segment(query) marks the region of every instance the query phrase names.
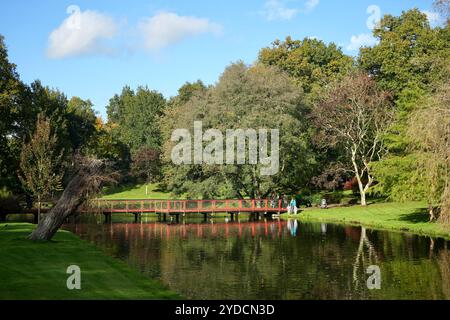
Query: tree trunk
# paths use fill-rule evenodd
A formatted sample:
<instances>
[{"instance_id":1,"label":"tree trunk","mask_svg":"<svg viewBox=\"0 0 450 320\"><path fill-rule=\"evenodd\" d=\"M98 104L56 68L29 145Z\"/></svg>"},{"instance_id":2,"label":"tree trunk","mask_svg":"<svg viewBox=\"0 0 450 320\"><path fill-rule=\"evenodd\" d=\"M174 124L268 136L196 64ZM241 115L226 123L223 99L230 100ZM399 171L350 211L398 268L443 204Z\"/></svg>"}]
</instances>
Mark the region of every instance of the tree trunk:
<instances>
[{"instance_id":1,"label":"tree trunk","mask_svg":"<svg viewBox=\"0 0 450 320\"><path fill-rule=\"evenodd\" d=\"M37 228L30 234L29 239L34 240L50 240L61 226L67 217L71 214L75 212L86 199L86 195L89 190L100 188L100 184L99 182L102 168L103 170L102 162L98 160L92 160L76 172L56 204L39 222Z\"/></svg>"},{"instance_id":2,"label":"tree trunk","mask_svg":"<svg viewBox=\"0 0 450 320\"><path fill-rule=\"evenodd\" d=\"M38 195L38 206L37 221L39 225L41 213L41 197L42 196Z\"/></svg>"},{"instance_id":3,"label":"tree trunk","mask_svg":"<svg viewBox=\"0 0 450 320\"><path fill-rule=\"evenodd\" d=\"M365 189L362 182L362 178L359 173L359 169L358 166L356 162L356 151L352 151L352 163L354 168L355 174L357 180L360 193L360 198L362 207L367 205L366 200L366 194Z\"/></svg>"},{"instance_id":4,"label":"tree trunk","mask_svg":"<svg viewBox=\"0 0 450 320\"><path fill-rule=\"evenodd\" d=\"M362 206L366 206L367 205L366 198L366 194L364 190L360 192L362 193L360 195L361 199L361 204Z\"/></svg>"}]
</instances>

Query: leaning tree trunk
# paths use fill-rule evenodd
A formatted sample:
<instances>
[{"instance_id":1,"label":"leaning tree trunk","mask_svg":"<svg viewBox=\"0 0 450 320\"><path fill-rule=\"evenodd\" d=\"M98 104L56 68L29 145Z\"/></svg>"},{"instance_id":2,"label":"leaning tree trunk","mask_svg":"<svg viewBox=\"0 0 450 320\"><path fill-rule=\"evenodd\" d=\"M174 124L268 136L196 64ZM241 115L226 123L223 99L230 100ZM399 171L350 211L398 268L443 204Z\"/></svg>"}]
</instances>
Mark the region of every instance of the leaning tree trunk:
<instances>
[{"instance_id":1,"label":"leaning tree trunk","mask_svg":"<svg viewBox=\"0 0 450 320\"><path fill-rule=\"evenodd\" d=\"M61 226L69 215L75 212L86 199L88 192L94 189L98 189L100 187L102 180L102 170L104 169L103 162L99 160L88 160L78 169L71 180L56 204L39 222L37 228L30 234L29 239L34 240L50 240Z\"/></svg>"}]
</instances>

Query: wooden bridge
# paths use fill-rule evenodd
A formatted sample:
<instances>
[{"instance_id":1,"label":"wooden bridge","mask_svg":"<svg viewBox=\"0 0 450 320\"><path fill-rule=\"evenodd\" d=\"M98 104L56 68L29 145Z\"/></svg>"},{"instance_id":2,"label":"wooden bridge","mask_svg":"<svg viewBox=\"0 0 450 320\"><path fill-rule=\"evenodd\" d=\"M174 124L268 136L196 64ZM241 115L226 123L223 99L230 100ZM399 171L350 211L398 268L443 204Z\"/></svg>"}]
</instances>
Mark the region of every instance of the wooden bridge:
<instances>
[{"instance_id":1,"label":"wooden bridge","mask_svg":"<svg viewBox=\"0 0 450 320\"><path fill-rule=\"evenodd\" d=\"M282 200L259 199L221 200L160 200L152 199L130 200L117 200L95 199L86 204L80 211L94 213L104 213L106 221L110 221L112 213L130 213L135 215L135 221L139 221L143 213L156 213L165 221L168 215L175 216L178 222L180 215L193 214L203 214L205 221L210 213L220 213L229 214L232 221L236 215L243 213L247 213L252 215L252 217L259 219L261 214L279 214L287 212L287 208L283 205Z\"/></svg>"},{"instance_id":2,"label":"wooden bridge","mask_svg":"<svg viewBox=\"0 0 450 320\"><path fill-rule=\"evenodd\" d=\"M141 220L141 214L154 213L158 215L162 221L166 221L168 215L174 217L178 223L180 217L189 214L202 214L205 222L211 214L218 213L223 213L229 215L232 222L236 216L242 213L250 214L250 217L258 221L261 215L266 215L279 214L287 212L287 204L283 204L281 200L260 199L220 200L165 200L151 199L129 200L119 200L93 199L80 208L76 215L86 213L102 213L105 217L105 222L110 222L112 214L134 214L136 223ZM35 224L37 221L37 209L25 209L19 212L4 212L0 214L0 221L5 221L8 214L33 214ZM42 209L41 214L47 213L50 209Z\"/></svg>"}]
</instances>

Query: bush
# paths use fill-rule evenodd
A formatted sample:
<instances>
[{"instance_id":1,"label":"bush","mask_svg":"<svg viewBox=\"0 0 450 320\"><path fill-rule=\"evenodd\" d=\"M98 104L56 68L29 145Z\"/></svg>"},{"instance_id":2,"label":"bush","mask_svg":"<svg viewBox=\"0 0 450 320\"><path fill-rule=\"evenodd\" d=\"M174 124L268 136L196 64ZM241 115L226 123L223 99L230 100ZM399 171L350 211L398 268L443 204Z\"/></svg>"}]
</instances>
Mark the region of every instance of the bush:
<instances>
[{"instance_id":1,"label":"bush","mask_svg":"<svg viewBox=\"0 0 450 320\"><path fill-rule=\"evenodd\" d=\"M20 203L18 197L15 196L9 191L4 187L4 188L0 189L0 212L19 212L21 209Z\"/></svg>"}]
</instances>

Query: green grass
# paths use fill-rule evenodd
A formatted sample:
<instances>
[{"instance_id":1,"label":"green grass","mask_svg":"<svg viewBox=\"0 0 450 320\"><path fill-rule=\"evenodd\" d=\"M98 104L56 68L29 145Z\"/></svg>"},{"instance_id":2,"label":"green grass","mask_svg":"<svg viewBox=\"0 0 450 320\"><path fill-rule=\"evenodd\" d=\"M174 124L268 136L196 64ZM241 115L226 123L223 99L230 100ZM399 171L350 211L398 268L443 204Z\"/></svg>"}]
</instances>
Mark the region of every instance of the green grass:
<instances>
[{"instance_id":1,"label":"green grass","mask_svg":"<svg viewBox=\"0 0 450 320\"><path fill-rule=\"evenodd\" d=\"M92 245L80 239L70 232L64 231L59 231L51 242L33 242L25 238L35 226L27 223L8 223L0 225L0 299L158 299L179 298L179 296L163 287L158 281L147 278L129 267L123 262L108 256ZM66 272L68 265L78 265L81 270L81 290L70 290L65 286L68 276Z\"/></svg>"},{"instance_id":2,"label":"green grass","mask_svg":"<svg viewBox=\"0 0 450 320\"><path fill-rule=\"evenodd\" d=\"M378 203L369 205L366 207L357 206L345 207L338 207L327 209L306 209L300 213L301 219L308 221L315 221L335 223L363 225L370 228L379 229L408 232L416 234L439 237L450 239L450 230L437 223L432 223L428 222L429 216L424 203L416 202L409 202L405 203ZM282 216L287 219L287 213Z\"/></svg>"},{"instance_id":3,"label":"green grass","mask_svg":"<svg viewBox=\"0 0 450 320\"><path fill-rule=\"evenodd\" d=\"M148 194L146 194L145 189L145 184L143 185L119 186L103 190L105 194L103 197L105 199L119 199L123 200L128 199L161 199L163 200L173 198L170 193L163 191L159 189L158 184L148 184Z\"/></svg>"}]
</instances>

